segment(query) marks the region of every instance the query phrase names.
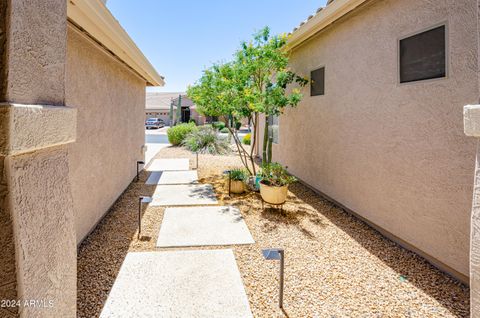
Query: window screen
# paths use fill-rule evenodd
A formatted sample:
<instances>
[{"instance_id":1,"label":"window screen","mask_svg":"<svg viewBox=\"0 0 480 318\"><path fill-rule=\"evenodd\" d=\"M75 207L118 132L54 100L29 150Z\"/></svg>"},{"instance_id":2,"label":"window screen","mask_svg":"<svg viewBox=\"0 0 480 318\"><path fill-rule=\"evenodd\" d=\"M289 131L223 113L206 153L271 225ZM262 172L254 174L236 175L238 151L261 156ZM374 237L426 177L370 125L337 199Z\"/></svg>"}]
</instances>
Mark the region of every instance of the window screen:
<instances>
[{"instance_id":1,"label":"window screen","mask_svg":"<svg viewBox=\"0 0 480 318\"><path fill-rule=\"evenodd\" d=\"M400 40L400 82L403 83L429 79L446 77L446 51L445 26L441 26L431 30L417 34L413 36Z\"/></svg>"},{"instance_id":2,"label":"window screen","mask_svg":"<svg viewBox=\"0 0 480 318\"><path fill-rule=\"evenodd\" d=\"M323 67L318 69L311 72L311 96L324 95L325 75L325 67Z\"/></svg>"},{"instance_id":3,"label":"window screen","mask_svg":"<svg viewBox=\"0 0 480 318\"><path fill-rule=\"evenodd\" d=\"M269 137L272 137L272 143L278 144L279 136L278 129L279 131L279 120L278 116L270 115L269 114L268 121L269 126L268 133Z\"/></svg>"}]
</instances>

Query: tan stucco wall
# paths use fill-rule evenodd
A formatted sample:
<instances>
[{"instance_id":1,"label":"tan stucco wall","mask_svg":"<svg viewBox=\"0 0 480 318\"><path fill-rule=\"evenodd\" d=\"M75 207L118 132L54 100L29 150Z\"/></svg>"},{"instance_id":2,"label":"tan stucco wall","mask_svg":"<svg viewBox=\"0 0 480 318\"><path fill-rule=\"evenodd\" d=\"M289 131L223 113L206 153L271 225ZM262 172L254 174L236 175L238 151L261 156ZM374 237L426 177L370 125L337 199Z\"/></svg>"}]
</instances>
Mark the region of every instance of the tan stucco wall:
<instances>
[{"instance_id":1,"label":"tan stucco wall","mask_svg":"<svg viewBox=\"0 0 480 318\"><path fill-rule=\"evenodd\" d=\"M8 57L9 63L8 67L6 88L4 101L19 103L32 104L63 105L64 97L64 82L65 66L64 62L66 53L65 40L66 14L66 2L57 0L43 1L33 4L28 0L9 0L9 32L14 35L9 38L8 49Z\"/></svg>"},{"instance_id":2,"label":"tan stucco wall","mask_svg":"<svg viewBox=\"0 0 480 318\"><path fill-rule=\"evenodd\" d=\"M330 27L294 51L291 57L291 66L296 72L310 76L310 71L322 66L326 67L325 96L310 97L309 87L304 89L305 98L297 108L289 110L280 118L279 145L273 145L274 159L288 166L290 171L308 184L427 255L432 262L441 261L440 266L463 279L469 275L469 234L472 185L475 157L475 142L463 134L462 107L478 100L476 10L477 0L436 1L418 0L387 0L372 2ZM442 22L448 22L448 78L444 79L400 85L397 79L398 39Z\"/></svg>"},{"instance_id":3,"label":"tan stucco wall","mask_svg":"<svg viewBox=\"0 0 480 318\"><path fill-rule=\"evenodd\" d=\"M78 115L76 143L70 146L70 160L71 166L70 175L76 220L76 230L77 244L85 237L133 179L136 173L136 160L143 160L145 105L145 82L127 68L69 25L67 37L66 105L77 108Z\"/></svg>"},{"instance_id":4,"label":"tan stucco wall","mask_svg":"<svg viewBox=\"0 0 480 318\"><path fill-rule=\"evenodd\" d=\"M471 231L470 236L471 240L470 245L470 295L471 317L475 318L480 316L480 143L478 143L480 136L480 105L468 105L464 107L464 131L467 136L476 137L477 141L477 151L475 167L474 182L473 197L471 215Z\"/></svg>"},{"instance_id":5,"label":"tan stucco wall","mask_svg":"<svg viewBox=\"0 0 480 318\"><path fill-rule=\"evenodd\" d=\"M6 162L10 201L15 236L18 295L19 299L26 300L42 300L46 301L46 307L19 307L21 317L70 317L75 313L76 303L76 259L74 219L72 200L68 175L69 167L67 147L52 147L47 149L17 156L7 157Z\"/></svg>"},{"instance_id":6,"label":"tan stucco wall","mask_svg":"<svg viewBox=\"0 0 480 318\"><path fill-rule=\"evenodd\" d=\"M2 48L0 79L2 86L0 93L0 231L1 235L0 252L0 299L19 300L18 308L0 308L0 317L74 317L76 312L76 246L72 197L69 179L69 165L67 144L75 141L75 111L64 106L64 94L67 20L66 2L61 0L41 1L9 0L2 2L0 44ZM31 301L35 301L37 306L32 306ZM26 300L31 306L25 305Z\"/></svg>"}]
</instances>

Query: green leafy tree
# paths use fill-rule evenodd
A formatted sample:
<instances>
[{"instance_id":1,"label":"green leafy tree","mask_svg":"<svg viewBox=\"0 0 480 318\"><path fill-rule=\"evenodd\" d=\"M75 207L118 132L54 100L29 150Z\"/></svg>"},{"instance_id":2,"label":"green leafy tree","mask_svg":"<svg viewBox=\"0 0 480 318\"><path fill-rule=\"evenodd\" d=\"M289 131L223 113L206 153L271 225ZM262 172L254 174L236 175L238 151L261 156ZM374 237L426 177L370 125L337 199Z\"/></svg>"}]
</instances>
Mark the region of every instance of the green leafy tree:
<instances>
[{"instance_id":1,"label":"green leafy tree","mask_svg":"<svg viewBox=\"0 0 480 318\"><path fill-rule=\"evenodd\" d=\"M207 116L217 116L222 118L232 135L244 165L251 174L256 174L253 154L257 141L257 133L253 134L251 146L249 152L244 148L241 141L235 133L231 123L246 118L251 122L255 132L257 132L259 121L259 114L265 114L265 123L263 149L262 156L265 164L272 161L271 150L272 138L269 138L268 116L273 115L281 115L287 106L295 107L300 101L302 97L298 88L290 88L288 84L306 85L307 80L297 75L288 68L287 35L272 36L268 27L253 35L251 42L243 42L240 49L235 53L233 61L221 64L216 64L204 71L202 76L196 84L188 88L187 95L196 103L198 111Z\"/></svg>"},{"instance_id":2,"label":"green leafy tree","mask_svg":"<svg viewBox=\"0 0 480 318\"><path fill-rule=\"evenodd\" d=\"M244 67L244 72L248 78L248 94L245 94L245 98L256 114L260 113L265 114L262 157L264 163L270 163L272 160L271 149L272 139L269 135L269 129L268 116L273 115L278 116L282 114L285 108L289 106L296 107L303 97L298 88L288 89L289 84L296 83L300 86L305 86L308 81L304 78L291 71L288 67L289 58L286 48L288 38L285 34L281 35L271 36L269 27L266 27L254 35L253 39L249 42L243 42L241 50L237 51L236 56L236 62Z\"/></svg>"},{"instance_id":3,"label":"green leafy tree","mask_svg":"<svg viewBox=\"0 0 480 318\"><path fill-rule=\"evenodd\" d=\"M243 164L251 175L256 175L256 170L254 160L254 146L247 150L242 143L235 130L234 123L244 118L251 120L253 109L250 108L245 98L245 90L247 86L248 77L247 77L243 67L234 61L228 63L216 64L204 71L202 76L196 84L188 88L187 95L194 101L197 106L197 111L207 116L215 116L221 118L230 134L233 138Z\"/></svg>"}]
</instances>

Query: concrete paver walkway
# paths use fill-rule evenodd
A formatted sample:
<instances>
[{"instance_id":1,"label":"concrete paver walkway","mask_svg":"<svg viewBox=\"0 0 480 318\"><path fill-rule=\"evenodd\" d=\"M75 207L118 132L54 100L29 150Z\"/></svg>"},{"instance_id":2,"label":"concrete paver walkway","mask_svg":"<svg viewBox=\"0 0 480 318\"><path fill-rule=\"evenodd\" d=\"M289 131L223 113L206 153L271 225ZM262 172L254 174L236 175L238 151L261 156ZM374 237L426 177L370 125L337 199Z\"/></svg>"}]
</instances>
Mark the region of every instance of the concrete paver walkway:
<instances>
[{"instance_id":1,"label":"concrete paver walkway","mask_svg":"<svg viewBox=\"0 0 480 318\"><path fill-rule=\"evenodd\" d=\"M154 192L151 206L177 206L200 205L214 205L218 204L212 185L206 184L198 184L196 185L161 185L157 186Z\"/></svg>"},{"instance_id":2,"label":"concrete paver walkway","mask_svg":"<svg viewBox=\"0 0 480 318\"><path fill-rule=\"evenodd\" d=\"M147 185L156 185L183 184L193 184L198 182L198 173L194 169L189 171L155 171L151 173L146 182Z\"/></svg>"},{"instance_id":3,"label":"concrete paver walkway","mask_svg":"<svg viewBox=\"0 0 480 318\"><path fill-rule=\"evenodd\" d=\"M217 207L196 207L174 208L167 208L164 215L156 246L161 247L204 246L217 245L253 244L254 241L246 224L239 210L234 207L221 206Z\"/></svg>"},{"instance_id":4,"label":"concrete paver walkway","mask_svg":"<svg viewBox=\"0 0 480 318\"><path fill-rule=\"evenodd\" d=\"M253 317L237 265L232 250L199 250L195 251L148 252L128 253L100 316L101 318L132 317L154 317L171 318L175 317L210 318L216 317L247 318Z\"/></svg>"},{"instance_id":5,"label":"concrete paver walkway","mask_svg":"<svg viewBox=\"0 0 480 318\"><path fill-rule=\"evenodd\" d=\"M180 159L154 159L150 165L146 170L149 171L182 171L189 170L189 159L182 158Z\"/></svg>"},{"instance_id":6,"label":"concrete paver walkway","mask_svg":"<svg viewBox=\"0 0 480 318\"><path fill-rule=\"evenodd\" d=\"M145 130L145 144L147 148L145 154L145 163L148 165L151 161L161 149L171 146L168 140L167 134L168 126L158 130Z\"/></svg>"},{"instance_id":7,"label":"concrete paver walkway","mask_svg":"<svg viewBox=\"0 0 480 318\"><path fill-rule=\"evenodd\" d=\"M100 316L104 318L125 317L230 317L234 318L253 317L240 274L232 250L192 250L188 251L173 251L128 253L123 263ZM156 247L177 247L188 246L250 244L254 242L239 210L233 207L206 207L218 204L212 185L206 184L199 184L197 171L189 171L189 159L154 159L147 170L152 171L145 184L156 185L150 206L190 206L181 208L166 208Z\"/></svg>"}]
</instances>

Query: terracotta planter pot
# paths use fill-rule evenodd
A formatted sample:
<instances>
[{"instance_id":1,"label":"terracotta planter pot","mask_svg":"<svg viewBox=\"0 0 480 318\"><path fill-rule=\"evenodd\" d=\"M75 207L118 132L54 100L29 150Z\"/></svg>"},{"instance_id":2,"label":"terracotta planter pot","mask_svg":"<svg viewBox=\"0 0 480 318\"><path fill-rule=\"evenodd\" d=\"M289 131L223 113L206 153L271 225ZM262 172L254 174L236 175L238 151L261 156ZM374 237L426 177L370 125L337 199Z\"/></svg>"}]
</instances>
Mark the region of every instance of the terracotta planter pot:
<instances>
[{"instance_id":1,"label":"terracotta planter pot","mask_svg":"<svg viewBox=\"0 0 480 318\"><path fill-rule=\"evenodd\" d=\"M231 180L230 191L232 193L236 194L240 194L244 192L245 190L245 186L243 181L233 180ZM227 177L225 184L225 186L228 192L229 182L228 178Z\"/></svg>"},{"instance_id":2,"label":"terracotta planter pot","mask_svg":"<svg viewBox=\"0 0 480 318\"><path fill-rule=\"evenodd\" d=\"M285 202L287 198L288 189L288 185L281 187L270 186L266 185L261 182L260 183L260 193L262 197L263 200L268 203L278 205L285 203Z\"/></svg>"}]
</instances>

